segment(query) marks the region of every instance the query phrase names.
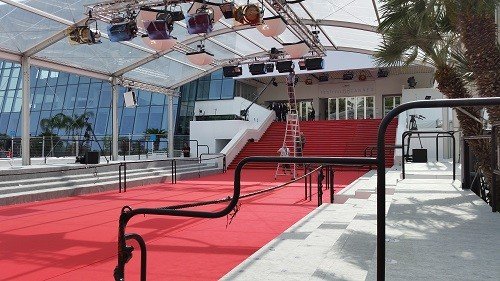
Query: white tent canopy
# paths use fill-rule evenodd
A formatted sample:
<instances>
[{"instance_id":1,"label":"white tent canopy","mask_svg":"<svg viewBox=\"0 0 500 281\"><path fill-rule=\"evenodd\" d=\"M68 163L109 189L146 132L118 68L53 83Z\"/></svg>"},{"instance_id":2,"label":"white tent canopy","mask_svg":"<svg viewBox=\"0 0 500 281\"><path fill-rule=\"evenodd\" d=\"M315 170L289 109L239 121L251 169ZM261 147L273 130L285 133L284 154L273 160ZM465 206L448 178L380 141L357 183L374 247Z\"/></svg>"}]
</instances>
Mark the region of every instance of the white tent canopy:
<instances>
[{"instance_id":1,"label":"white tent canopy","mask_svg":"<svg viewBox=\"0 0 500 281\"><path fill-rule=\"evenodd\" d=\"M138 37L130 41L117 43L111 42L103 35L102 44L88 45L70 45L66 37L65 31L69 26L85 21L85 5L95 4L97 0L33 0L29 1L9 0L0 0L0 58L21 62L21 57L30 57L31 64L103 79L110 79L114 77L140 85L156 92L170 93L181 85L219 69L223 65L215 63L204 66L193 65L179 48L159 53L147 45ZM299 18L303 24L313 30L317 28L321 45L328 51L345 51L366 54L372 54L381 41L381 36L376 31L378 20L377 6L380 4L375 0L309 0L288 5ZM217 62L233 59L249 58L267 53L273 47L282 49L284 43L293 43L301 40L289 25L282 35L275 37L264 37L254 26L244 25L233 26L233 21L224 18L215 24L212 32L205 35L189 35L184 22L176 22L173 33L183 47L195 49L201 39L205 39L205 49L214 55ZM265 17L276 15L265 0ZM105 31L107 23L98 22L99 30ZM184 13L188 10L190 3L182 4ZM248 2L239 0L235 4L245 4Z\"/></svg>"}]
</instances>

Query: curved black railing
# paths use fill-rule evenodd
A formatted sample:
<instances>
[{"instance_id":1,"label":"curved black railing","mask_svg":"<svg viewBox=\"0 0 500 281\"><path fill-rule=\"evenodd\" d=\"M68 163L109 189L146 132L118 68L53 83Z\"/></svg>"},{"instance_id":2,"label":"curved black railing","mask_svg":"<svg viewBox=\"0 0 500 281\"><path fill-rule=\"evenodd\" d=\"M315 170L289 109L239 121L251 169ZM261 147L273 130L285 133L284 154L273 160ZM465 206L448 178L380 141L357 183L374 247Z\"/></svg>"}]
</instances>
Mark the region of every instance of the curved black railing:
<instances>
[{"instance_id":1,"label":"curved black railing","mask_svg":"<svg viewBox=\"0 0 500 281\"><path fill-rule=\"evenodd\" d=\"M412 130L403 132L402 137L402 146L401 144L402 159L401 163L402 169L402 178L404 179L406 178L405 165L406 160L408 156L409 144L409 140L413 134L418 135L418 138L435 138L436 146L436 162L439 158L438 153L438 138L451 138L453 143L453 150L452 154L453 162L452 160L453 170L453 180L456 180L456 139L454 135L456 131L418 131ZM406 154L405 152L406 138L408 138L408 148ZM436 134L436 136L421 136L419 135L429 135L431 134Z\"/></svg>"},{"instance_id":2,"label":"curved black railing","mask_svg":"<svg viewBox=\"0 0 500 281\"><path fill-rule=\"evenodd\" d=\"M385 116L380 125L377 137L377 157L373 158L349 157L350 158L328 157L249 157L242 160L237 166L235 172L233 196L226 199L230 202L223 210L212 212L150 208L142 208L134 210L127 206L123 207L119 220L118 243L118 263L114 273L115 280L124 280L124 271L126 262L131 258L131 249L126 244L127 237L125 233L125 228L129 220L136 215L143 214L179 216L205 218L218 218L227 215L233 211L237 204L240 197L241 183L241 171L246 164L253 162L291 163L298 164L316 163L344 165L364 165L377 164L377 170L377 280L381 281L385 279L385 203L386 199L385 190L386 183L385 172L385 135L388 127L392 120L401 113L410 109L423 108L459 107L468 106L485 106L500 105L500 97L496 98L475 98L444 100L426 100L410 102L400 105L392 110ZM141 280L146 280L146 266L141 269ZM141 247L141 251L146 251L145 247Z\"/></svg>"},{"instance_id":3,"label":"curved black railing","mask_svg":"<svg viewBox=\"0 0 500 281\"><path fill-rule=\"evenodd\" d=\"M242 195L240 195L240 185L241 171L244 165L249 162L264 162L260 160L269 158L271 162L279 158L279 162L275 163L306 163L303 159L290 157L249 157L241 161L238 165L235 171L235 175L233 196L228 196L222 199L177 205L155 208L143 208L134 210L128 206L123 207L121 213L119 221L118 254L118 264L114 272L114 276L115 280L124 280L124 272L125 264L131 259L133 248L126 245L126 241L131 237L139 242L141 253L141 281L146 281L146 258L147 254L145 244L141 242L142 238L137 234L125 234L125 228L129 220L136 215L163 215L204 218L218 218L227 215L233 211L236 207L239 199L257 195L283 187L291 183L296 182L323 168L321 166L300 177L288 182L272 187ZM223 210L215 212L191 211L181 209L214 204L224 203L230 202ZM302 160L302 162L298 162L297 159ZM343 162L346 158L341 158ZM327 159L333 160L330 158L322 158ZM319 161L315 163L323 163Z\"/></svg>"}]
</instances>

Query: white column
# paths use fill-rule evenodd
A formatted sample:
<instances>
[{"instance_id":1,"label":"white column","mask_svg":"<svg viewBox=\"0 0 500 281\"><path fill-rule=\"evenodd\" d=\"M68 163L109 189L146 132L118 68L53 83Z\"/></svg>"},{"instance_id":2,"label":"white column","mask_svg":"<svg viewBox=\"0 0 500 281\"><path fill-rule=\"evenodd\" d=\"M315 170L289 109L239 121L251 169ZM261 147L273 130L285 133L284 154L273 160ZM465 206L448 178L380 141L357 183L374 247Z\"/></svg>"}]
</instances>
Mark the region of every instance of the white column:
<instances>
[{"instance_id":1,"label":"white column","mask_svg":"<svg viewBox=\"0 0 500 281\"><path fill-rule=\"evenodd\" d=\"M22 132L21 136L22 138L21 142L22 156L22 165L31 165L30 156L30 100L31 102L30 95L30 57L23 56L21 60L22 79Z\"/></svg>"},{"instance_id":2,"label":"white column","mask_svg":"<svg viewBox=\"0 0 500 281\"><path fill-rule=\"evenodd\" d=\"M174 117L173 100L173 96L169 94L168 99L168 153L169 157L174 157L174 133L175 129L174 122Z\"/></svg>"},{"instance_id":3,"label":"white column","mask_svg":"<svg viewBox=\"0 0 500 281\"><path fill-rule=\"evenodd\" d=\"M118 101L119 87L117 82L117 78L113 78L112 81L112 160L117 162L118 158L118 135L119 131L118 124L119 120L118 113Z\"/></svg>"}]
</instances>

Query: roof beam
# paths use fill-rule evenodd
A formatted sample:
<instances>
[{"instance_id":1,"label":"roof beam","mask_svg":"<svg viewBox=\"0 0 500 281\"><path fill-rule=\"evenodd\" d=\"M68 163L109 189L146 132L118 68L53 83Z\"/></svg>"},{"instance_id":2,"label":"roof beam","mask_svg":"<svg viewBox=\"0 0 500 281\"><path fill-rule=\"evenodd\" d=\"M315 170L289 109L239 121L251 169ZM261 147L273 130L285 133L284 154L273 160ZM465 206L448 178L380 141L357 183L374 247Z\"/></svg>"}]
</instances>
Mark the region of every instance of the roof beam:
<instances>
[{"instance_id":1,"label":"roof beam","mask_svg":"<svg viewBox=\"0 0 500 281\"><path fill-rule=\"evenodd\" d=\"M316 25L325 36L327 39L335 49L336 45L332 40L328 34L326 33L321 25ZM304 11L305 11L312 21L316 21L315 20L313 16L309 11L305 5L304 5L300 2L299 4Z\"/></svg>"},{"instance_id":2,"label":"roof beam","mask_svg":"<svg viewBox=\"0 0 500 281\"><path fill-rule=\"evenodd\" d=\"M307 25L329 26L348 28L366 31L377 33L377 26L370 25L358 23L342 21L332 20L316 20L302 19L303 23Z\"/></svg>"}]
</instances>

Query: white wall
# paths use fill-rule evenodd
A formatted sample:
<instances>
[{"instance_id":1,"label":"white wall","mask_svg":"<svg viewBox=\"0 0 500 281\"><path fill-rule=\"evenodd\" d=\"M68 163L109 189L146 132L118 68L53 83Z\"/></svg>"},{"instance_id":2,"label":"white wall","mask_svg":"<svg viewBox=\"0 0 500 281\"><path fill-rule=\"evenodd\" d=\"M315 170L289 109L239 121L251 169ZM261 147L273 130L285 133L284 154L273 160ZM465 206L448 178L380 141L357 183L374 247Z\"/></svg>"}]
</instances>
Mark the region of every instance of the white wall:
<instances>
[{"instance_id":1,"label":"white wall","mask_svg":"<svg viewBox=\"0 0 500 281\"><path fill-rule=\"evenodd\" d=\"M313 105L316 112L316 118L320 119L319 104L319 98L326 98L344 97L355 96L375 96L375 118L382 118L383 112L383 105L382 103L384 95L401 95L403 88L407 87L407 79L411 76L415 76L417 83L417 87L424 88L428 88L433 86L433 73L416 73L412 74L408 74L390 75L385 78L377 78L361 82L355 80L349 81L345 81L337 79L326 82L320 82L314 81L313 85L306 85L302 82L299 82L296 87L296 98L300 100L304 99L313 100ZM279 84L278 87L269 86L258 101L259 104L264 104L268 101L287 100L287 92L284 84Z\"/></svg>"},{"instance_id":2,"label":"white wall","mask_svg":"<svg viewBox=\"0 0 500 281\"><path fill-rule=\"evenodd\" d=\"M274 112L258 105L254 104L249 110L248 121L238 120L198 121L190 121L190 139L198 140L199 144L208 145L211 153L225 153L227 156L227 161L228 165L235 157L250 138L259 139L274 119ZM214 115L217 108L217 115L240 114L240 110L245 109L251 102L240 97L237 97L231 100L203 101L196 102L195 107L195 115L200 115L200 110L207 115ZM195 156L196 149L191 147L191 156ZM221 148L221 143L228 143L225 147ZM199 152L206 152L203 148Z\"/></svg>"}]
</instances>

